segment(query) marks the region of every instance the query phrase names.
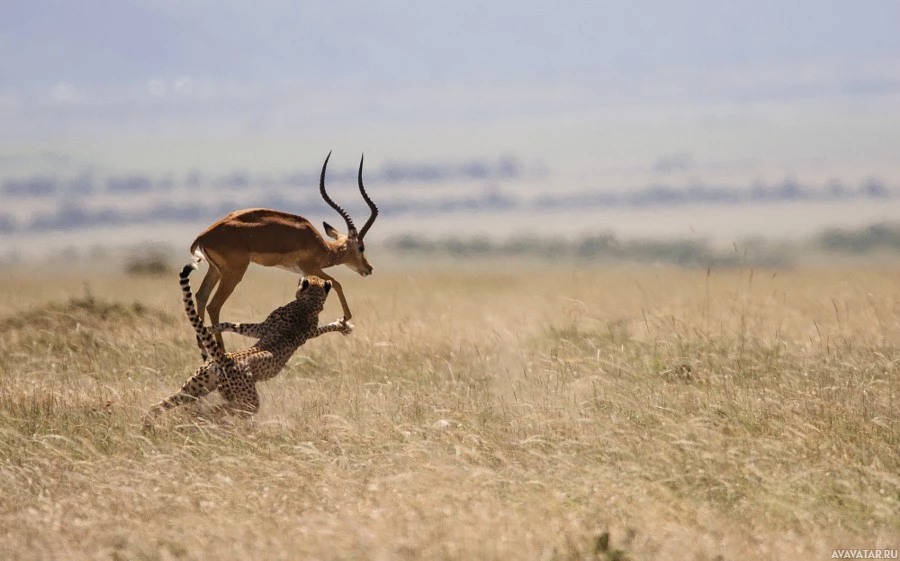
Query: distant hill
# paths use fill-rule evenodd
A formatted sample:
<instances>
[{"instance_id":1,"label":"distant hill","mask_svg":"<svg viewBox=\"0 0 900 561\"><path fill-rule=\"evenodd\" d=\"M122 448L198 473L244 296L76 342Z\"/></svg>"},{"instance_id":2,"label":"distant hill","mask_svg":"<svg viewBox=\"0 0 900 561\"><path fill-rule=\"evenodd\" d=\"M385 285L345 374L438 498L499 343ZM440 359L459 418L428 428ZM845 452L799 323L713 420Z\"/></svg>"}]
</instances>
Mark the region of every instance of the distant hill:
<instances>
[{"instance_id":1,"label":"distant hill","mask_svg":"<svg viewBox=\"0 0 900 561\"><path fill-rule=\"evenodd\" d=\"M745 186L720 186L701 184L679 187L657 184L611 191L586 189L557 193L547 169L531 170L516 157L506 156L490 160L472 160L460 163L392 163L366 172L366 181L379 186L378 204L383 216L429 216L458 213L489 212L493 214L527 211L558 210L669 208L693 205L723 205L895 199L900 193L874 178L855 186L833 181L823 185L802 185L792 178L770 185L755 182ZM241 170L222 175L206 174L195 170L180 177L170 173L152 176L137 173L104 177L88 174L66 177L39 175L3 180L0 184L0 202L47 201L51 209L18 214L0 209L0 233L82 230L123 225L212 221L238 208L261 207L284 209L315 208L323 204L316 189L299 192L298 187L315 187L318 175L297 171L276 177L255 175ZM355 185L356 169L336 169L328 175L331 183ZM544 188L521 195L515 186L522 181L544 183ZM366 213L364 204L354 198L343 203L352 212ZM216 195L198 202L198 194ZM402 185L402 194L391 194Z\"/></svg>"}]
</instances>

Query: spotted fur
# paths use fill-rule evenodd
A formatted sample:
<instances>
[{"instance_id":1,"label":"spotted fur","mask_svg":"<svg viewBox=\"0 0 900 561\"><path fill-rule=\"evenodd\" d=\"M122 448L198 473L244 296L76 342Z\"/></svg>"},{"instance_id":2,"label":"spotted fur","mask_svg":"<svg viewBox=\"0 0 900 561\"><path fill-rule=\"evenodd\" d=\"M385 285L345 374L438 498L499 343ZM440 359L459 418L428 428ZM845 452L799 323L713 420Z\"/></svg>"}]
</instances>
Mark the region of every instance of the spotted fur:
<instances>
[{"instance_id":1,"label":"spotted fur","mask_svg":"<svg viewBox=\"0 0 900 561\"><path fill-rule=\"evenodd\" d=\"M184 267L180 275L180 282L186 314L197 335L205 362L177 393L153 406L150 411L150 416L156 416L164 411L202 398L218 388L231 411L254 414L259 409L259 398L255 383L273 378L279 373L296 350L309 339L334 331L349 334L354 327L348 322L340 320L318 327L318 316L323 309L326 298L331 288L331 282L312 276L301 279L294 300L275 310L261 323L223 323L207 328L196 311L188 277L197 265L189 264ZM226 353L211 334L228 331L257 338L257 342L246 350Z\"/></svg>"}]
</instances>

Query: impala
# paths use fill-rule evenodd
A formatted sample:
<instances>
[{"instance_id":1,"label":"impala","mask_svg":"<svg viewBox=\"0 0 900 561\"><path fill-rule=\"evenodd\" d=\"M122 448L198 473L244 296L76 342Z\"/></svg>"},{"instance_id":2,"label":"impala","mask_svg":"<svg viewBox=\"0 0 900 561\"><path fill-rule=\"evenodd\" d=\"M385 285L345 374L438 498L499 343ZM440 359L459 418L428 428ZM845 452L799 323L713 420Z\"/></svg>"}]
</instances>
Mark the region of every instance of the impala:
<instances>
[{"instance_id":1,"label":"impala","mask_svg":"<svg viewBox=\"0 0 900 561\"><path fill-rule=\"evenodd\" d=\"M341 215L346 223L348 233L344 234L323 221L324 231L333 241L324 238L308 219L281 211L259 208L245 209L231 213L213 224L196 238L190 250L197 260L207 260L209 268L196 295L198 313L202 322L207 308L212 324L219 323L219 314L223 305L242 279L250 263L269 267L273 266L304 275L314 275L331 282L338 295L343 311L345 321L352 317L340 283L322 269L343 264L365 277L374 271L364 252L364 238L378 215L378 209L365 190L362 177L363 161L361 156L359 169L358 184L361 195L371 210L370 216L361 230L357 230L348 212L331 199L325 189L325 174L331 151L322 166L319 186L321 195L325 202ZM210 302L209 296L218 283L218 288ZM216 333L216 339L222 344L221 333Z\"/></svg>"}]
</instances>

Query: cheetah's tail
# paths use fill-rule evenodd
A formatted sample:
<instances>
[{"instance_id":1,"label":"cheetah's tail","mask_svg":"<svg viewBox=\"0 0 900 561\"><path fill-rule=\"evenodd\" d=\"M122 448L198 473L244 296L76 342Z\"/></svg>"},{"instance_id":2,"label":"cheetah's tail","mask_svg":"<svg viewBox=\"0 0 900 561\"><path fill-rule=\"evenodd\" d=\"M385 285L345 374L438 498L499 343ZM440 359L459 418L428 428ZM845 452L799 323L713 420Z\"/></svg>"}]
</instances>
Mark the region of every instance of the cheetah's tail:
<instances>
[{"instance_id":1,"label":"cheetah's tail","mask_svg":"<svg viewBox=\"0 0 900 561\"><path fill-rule=\"evenodd\" d=\"M183 281L187 280L192 272L198 268L197 262L192 262L185 265L179 275L180 279Z\"/></svg>"}]
</instances>

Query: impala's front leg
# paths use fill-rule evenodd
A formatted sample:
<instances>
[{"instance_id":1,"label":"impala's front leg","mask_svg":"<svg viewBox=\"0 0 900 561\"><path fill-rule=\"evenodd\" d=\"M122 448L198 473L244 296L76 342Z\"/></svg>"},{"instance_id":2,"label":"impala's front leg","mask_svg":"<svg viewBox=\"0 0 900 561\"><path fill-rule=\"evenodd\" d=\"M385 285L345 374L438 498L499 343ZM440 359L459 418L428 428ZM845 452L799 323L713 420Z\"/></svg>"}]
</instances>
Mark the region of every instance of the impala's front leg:
<instances>
[{"instance_id":1,"label":"impala's front leg","mask_svg":"<svg viewBox=\"0 0 900 561\"><path fill-rule=\"evenodd\" d=\"M334 278L320 270L315 274L324 280L331 281L332 287L336 292L339 298L344 316L343 321L349 321L352 316L346 299L343 293L341 284Z\"/></svg>"}]
</instances>

